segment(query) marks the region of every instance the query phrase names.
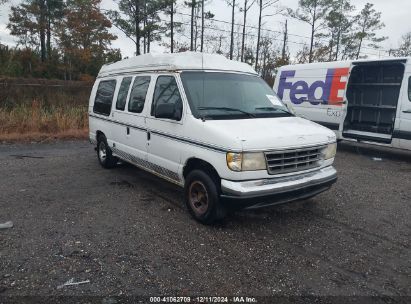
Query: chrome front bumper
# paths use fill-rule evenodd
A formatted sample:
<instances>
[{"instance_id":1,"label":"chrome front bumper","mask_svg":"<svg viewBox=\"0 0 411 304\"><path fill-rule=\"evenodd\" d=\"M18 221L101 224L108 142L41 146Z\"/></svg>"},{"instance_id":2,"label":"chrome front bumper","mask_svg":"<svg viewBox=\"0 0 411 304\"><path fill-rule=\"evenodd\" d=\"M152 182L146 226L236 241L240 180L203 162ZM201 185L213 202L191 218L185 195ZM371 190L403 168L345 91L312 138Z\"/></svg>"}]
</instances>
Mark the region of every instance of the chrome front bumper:
<instances>
[{"instance_id":1,"label":"chrome front bumper","mask_svg":"<svg viewBox=\"0 0 411 304\"><path fill-rule=\"evenodd\" d=\"M245 181L231 181L222 179L221 182L222 197L239 198L238 199L277 195L285 193L300 192L305 189L309 189L314 187L329 186L337 180L337 171L331 166L329 166L324 168L306 173L301 174L275 178Z\"/></svg>"}]
</instances>

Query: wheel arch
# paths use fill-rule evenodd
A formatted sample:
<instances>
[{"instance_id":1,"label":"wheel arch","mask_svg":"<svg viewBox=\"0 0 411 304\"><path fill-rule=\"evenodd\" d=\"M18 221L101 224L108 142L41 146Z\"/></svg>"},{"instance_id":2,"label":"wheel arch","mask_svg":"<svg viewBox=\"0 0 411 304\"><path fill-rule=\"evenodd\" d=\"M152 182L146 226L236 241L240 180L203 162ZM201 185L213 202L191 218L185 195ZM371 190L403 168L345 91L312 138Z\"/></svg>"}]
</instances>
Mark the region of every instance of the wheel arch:
<instances>
[{"instance_id":1,"label":"wheel arch","mask_svg":"<svg viewBox=\"0 0 411 304\"><path fill-rule=\"evenodd\" d=\"M218 181L221 179L215 167L208 162L202 159L196 157L192 157L187 160L183 168L183 175L184 179L186 179L189 173L194 170L201 170L209 174Z\"/></svg>"},{"instance_id":2,"label":"wheel arch","mask_svg":"<svg viewBox=\"0 0 411 304\"><path fill-rule=\"evenodd\" d=\"M104 133L105 132L100 131L102 130L97 130L96 133L96 140L97 142L100 135L101 137L101 135L107 138Z\"/></svg>"}]
</instances>

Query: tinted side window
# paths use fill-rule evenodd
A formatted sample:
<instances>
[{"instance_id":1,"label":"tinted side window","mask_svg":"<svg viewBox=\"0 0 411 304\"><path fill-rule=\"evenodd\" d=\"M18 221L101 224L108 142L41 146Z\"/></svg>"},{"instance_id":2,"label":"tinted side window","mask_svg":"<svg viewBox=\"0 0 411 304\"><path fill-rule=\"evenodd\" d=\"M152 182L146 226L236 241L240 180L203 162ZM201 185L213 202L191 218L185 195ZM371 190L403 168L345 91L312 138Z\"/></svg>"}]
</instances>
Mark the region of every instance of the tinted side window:
<instances>
[{"instance_id":1,"label":"tinted side window","mask_svg":"<svg viewBox=\"0 0 411 304\"><path fill-rule=\"evenodd\" d=\"M117 98L116 107L116 109L120 110L124 110L126 102L128 92L130 84L131 84L132 77L126 77L124 78L123 78L120 86Z\"/></svg>"},{"instance_id":2,"label":"tinted side window","mask_svg":"<svg viewBox=\"0 0 411 304\"><path fill-rule=\"evenodd\" d=\"M409 77L408 82L408 98L410 102L411 100L411 77Z\"/></svg>"},{"instance_id":3,"label":"tinted side window","mask_svg":"<svg viewBox=\"0 0 411 304\"><path fill-rule=\"evenodd\" d=\"M150 82L151 77L149 76L137 76L139 77L135 77L135 78L130 95L130 98L128 106L128 111L131 112L137 113L141 113L144 107L147 92Z\"/></svg>"},{"instance_id":4,"label":"tinted side window","mask_svg":"<svg viewBox=\"0 0 411 304\"><path fill-rule=\"evenodd\" d=\"M174 76L161 76L157 78L153 99L153 102L151 111L151 115L155 117L156 109L160 104L175 104L174 109L182 108L182 102L178 87Z\"/></svg>"},{"instance_id":5,"label":"tinted side window","mask_svg":"<svg viewBox=\"0 0 411 304\"><path fill-rule=\"evenodd\" d=\"M96 113L106 115L108 116L110 114L113 97L116 85L116 80L109 80L105 81L101 81L99 84L96 94L93 110Z\"/></svg>"}]
</instances>

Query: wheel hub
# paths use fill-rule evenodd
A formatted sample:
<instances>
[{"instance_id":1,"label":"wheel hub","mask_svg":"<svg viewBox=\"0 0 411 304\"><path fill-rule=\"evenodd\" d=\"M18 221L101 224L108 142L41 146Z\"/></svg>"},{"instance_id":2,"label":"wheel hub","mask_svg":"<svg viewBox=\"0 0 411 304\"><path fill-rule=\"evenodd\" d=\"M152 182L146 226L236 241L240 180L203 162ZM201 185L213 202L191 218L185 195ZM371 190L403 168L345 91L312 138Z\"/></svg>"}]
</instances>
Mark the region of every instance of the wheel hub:
<instances>
[{"instance_id":1,"label":"wheel hub","mask_svg":"<svg viewBox=\"0 0 411 304\"><path fill-rule=\"evenodd\" d=\"M106 160L106 156L107 156L105 144L102 141L99 145L99 157L102 162L104 162Z\"/></svg>"},{"instance_id":2,"label":"wheel hub","mask_svg":"<svg viewBox=\"0 0 411 304\"><path fill-rule=\"evenodd\" d=\"M206 188L202 182L198 181L195 181L190 185L189 190L189 201L192 208L194 212L198 215L202 215L206 213L208 209L209 202L208 201L208 194Z\"/></svg>"}]
</instances>

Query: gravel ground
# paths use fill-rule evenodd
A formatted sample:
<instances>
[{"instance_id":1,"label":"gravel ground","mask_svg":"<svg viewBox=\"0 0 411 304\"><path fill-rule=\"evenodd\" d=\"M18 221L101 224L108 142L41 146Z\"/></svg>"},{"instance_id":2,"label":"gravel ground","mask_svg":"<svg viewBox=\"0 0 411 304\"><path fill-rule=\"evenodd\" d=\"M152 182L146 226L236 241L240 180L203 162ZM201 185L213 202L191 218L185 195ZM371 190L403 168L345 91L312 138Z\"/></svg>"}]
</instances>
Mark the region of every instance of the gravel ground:
<instances>
[{"instance_id":1,"label":"gravel ground","mask_svg":"<svg viewBox=\"0 0 411 304\"><path fill-rule=\"evenodd\" d=\"M278 295L289 296L309 295L324 296L386 296L390 297L411 296L411 153L392 152L348 144L340 145L335 165L339 173L339 179L332 189L310 200L253 211L238 211L216 226L204 226L191 219L182 204L182 192L176 187L130 165L123 165L111 170L104 170L99 166L92 146L86 141L0 145L0 223L10 220L15 224L13 228L0 230L0 303L5 296L28 295L150 295L190 295L223 296L233 295L266 296ZM75 282L90 280L83 285L58 287L73 278ZM382 157L382 160L372 160L373 156Z\"/></svg>"}]
</instances>

